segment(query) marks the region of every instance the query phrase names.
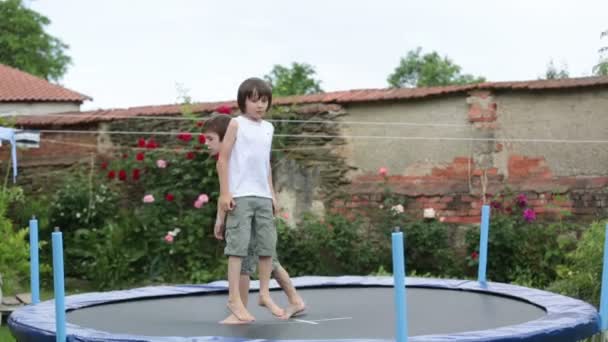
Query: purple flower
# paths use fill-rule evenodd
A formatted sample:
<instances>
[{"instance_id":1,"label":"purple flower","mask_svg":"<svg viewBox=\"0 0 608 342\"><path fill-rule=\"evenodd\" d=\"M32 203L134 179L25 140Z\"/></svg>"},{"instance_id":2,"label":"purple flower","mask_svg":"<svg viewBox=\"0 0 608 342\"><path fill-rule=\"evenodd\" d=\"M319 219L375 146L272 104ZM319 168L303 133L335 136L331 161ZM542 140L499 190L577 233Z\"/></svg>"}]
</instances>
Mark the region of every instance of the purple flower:
<instances>
[{"instance_id":1,"label":"purple flower","mask_svg":"<svg viewBox=\"0 0 608 342\"><path fill-rule=\"evenodd\" d=\"M535 220L536 218L536 214L532 208L528 208L524 210L523 215L524 219L528 222L531 222Z\"/></svg>"},{"instance_id":2,"label":"purple flower","mask_svg":"<svg viewBox=\"0 0 608 342\"><path fill-rule=\"evenodd\" d=\"M516 199L518 205L522 208L527 206L528 202L528 200L525 194L519 194Z\"/></svg>"}]
</instances>

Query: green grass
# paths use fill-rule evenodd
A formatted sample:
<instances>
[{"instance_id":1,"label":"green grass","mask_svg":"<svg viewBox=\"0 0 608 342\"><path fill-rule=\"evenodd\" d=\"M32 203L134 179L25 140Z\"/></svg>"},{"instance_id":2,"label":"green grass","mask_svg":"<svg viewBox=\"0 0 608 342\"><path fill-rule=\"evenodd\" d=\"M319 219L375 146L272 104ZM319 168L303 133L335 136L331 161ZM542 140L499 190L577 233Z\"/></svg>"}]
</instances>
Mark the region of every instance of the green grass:
<instances>
[{"instance_id":1,"label":"green grass","mask_svg":"<svg viewBox=\"0 0 608 342\"><path fill-rule=\"evenodd\" d=\"M10 332L7 326L3 323L2 327L1 325L0 328L0 341L7 342L15 342L15 341Z\"/></svg>"}]
</instances>

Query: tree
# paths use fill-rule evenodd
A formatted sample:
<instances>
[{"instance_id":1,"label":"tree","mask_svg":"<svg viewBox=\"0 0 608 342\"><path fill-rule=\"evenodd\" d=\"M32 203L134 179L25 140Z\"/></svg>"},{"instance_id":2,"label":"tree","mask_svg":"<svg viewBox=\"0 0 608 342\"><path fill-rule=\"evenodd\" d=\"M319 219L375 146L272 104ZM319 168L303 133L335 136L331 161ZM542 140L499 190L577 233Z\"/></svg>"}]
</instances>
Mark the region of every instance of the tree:
<instances>
[{"instance_id":1,"label":"tree","mask_svg":"<svg viewBox=\"0 0 608 342\"><path fill-rule=\"evenodd\" d=\"M545 79L551 80L554 79L562 79L569 78L569 73L567 69L567 65L563 64L561 69L558 69L555 65L553 61L554 60L551 60L548 65L545 74Z\"/></svg>"},{"instance_id":2,"label":"tree","mask_svg":"<svg viewBox=\"0 0 608 342\"><path fill-rule=\"evenodd\" d=\"M50 19L26 7L21 0L6 0L0 2L0 63L5 64L48 80L57 81L66 73L67 67L71 62L71 58L64 53L69 47L57 38L52 36L45 32L45 26L50 25Z\"/></svg>"},{"instance_id":3,"label":"tree","mask_svg":"<svg viewBox=\"0 0 608 342\"><path fill-rule=\"evenodd\" d=\"M600 48L599 52L600 54L600 59L599 63L595 66L594 65L593 72L594 74L600 76L608 76L608 46L603 46L605 47ZM608 37L608 30L602 32L600 38L607 37ZM606 54L603 57L602 54Z\"/></svg>"},{"instance_id":4,"label":"tree","mask_svg":"<svg viewBox=\"0 0 608 342\"><path fill-rule=\"evenodd\" d=\"M314 78L316 72L313 67L305 63L301 63L293 62L290 68L280 65L275 65L270 73L264 76L264 77L271 85L273 89L273 95L278 96L303 95L323 92L320 86L321 81Z\"/></svg>"},{"instance_id":5,"label":"tree","mask_svg":"<svg viewBox=\"0 0 608 342\"><path fill-rule=\"evenodd\" d=\"M468 74L461 74L461 67L455 64L447 57L441 57L436 51L422 55L422 48L420 46L415 50L410 50L405 58L402 57L399 64L391 75L387 79L390 87L400 88L401 87L417 87L434 86L457 85L469 84L485 82L485 77L478 77Z\"/></svg>"}]
</instances>

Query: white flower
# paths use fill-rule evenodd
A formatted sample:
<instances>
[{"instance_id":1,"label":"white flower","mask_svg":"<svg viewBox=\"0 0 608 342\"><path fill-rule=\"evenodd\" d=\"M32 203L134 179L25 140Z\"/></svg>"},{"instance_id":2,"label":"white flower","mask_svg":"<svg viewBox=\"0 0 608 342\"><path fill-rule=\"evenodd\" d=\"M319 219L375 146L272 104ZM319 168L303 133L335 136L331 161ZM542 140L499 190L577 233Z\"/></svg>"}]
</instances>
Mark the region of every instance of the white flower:
<instances>
[{"instance_id":1,"label":"white flower","mask_svg":"<svg viewBox=\"0 0 608 342\"><path fill-rule=\"evenodd\" d=\"M400 214L404 212L404 208L403 205L399 204L394 206L390 209L393 211L398 214Z\"/></svg>"}]
</instances>

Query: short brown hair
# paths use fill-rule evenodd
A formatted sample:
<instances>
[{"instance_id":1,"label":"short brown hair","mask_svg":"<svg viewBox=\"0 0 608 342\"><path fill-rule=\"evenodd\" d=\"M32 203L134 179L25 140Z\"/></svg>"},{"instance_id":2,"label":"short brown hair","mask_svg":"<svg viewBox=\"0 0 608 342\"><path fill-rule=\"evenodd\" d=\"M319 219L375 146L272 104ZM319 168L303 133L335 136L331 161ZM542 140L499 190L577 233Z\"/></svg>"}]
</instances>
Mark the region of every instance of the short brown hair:
<instances>
[{"instance_id":1,"label":"short brown hair","mask_svg":"<svg viewBox=\"0 0 608 342\"><path fill-rule=\"evenodd\" d=\"M216 133L221 141L223 141L226 132L229 124L232 117L226 114L213 114L210 118L206 120L203 126L203 133Z\"/></svg>"},{"instance_id":2,"label":"short brown hair","mask_svg":"<svg viewBox=\"0 0 608 342\"><path fill-rule=\"evenodd\" d=\"M272 89L269 83L259 78L249 78L241 83L238 90L237 98L237 102L241 113L245 113L246 109L245 105L247 97L248 99L266 97L268 100L268 110L272 103Z\"/></svg>"}]
</instances>

